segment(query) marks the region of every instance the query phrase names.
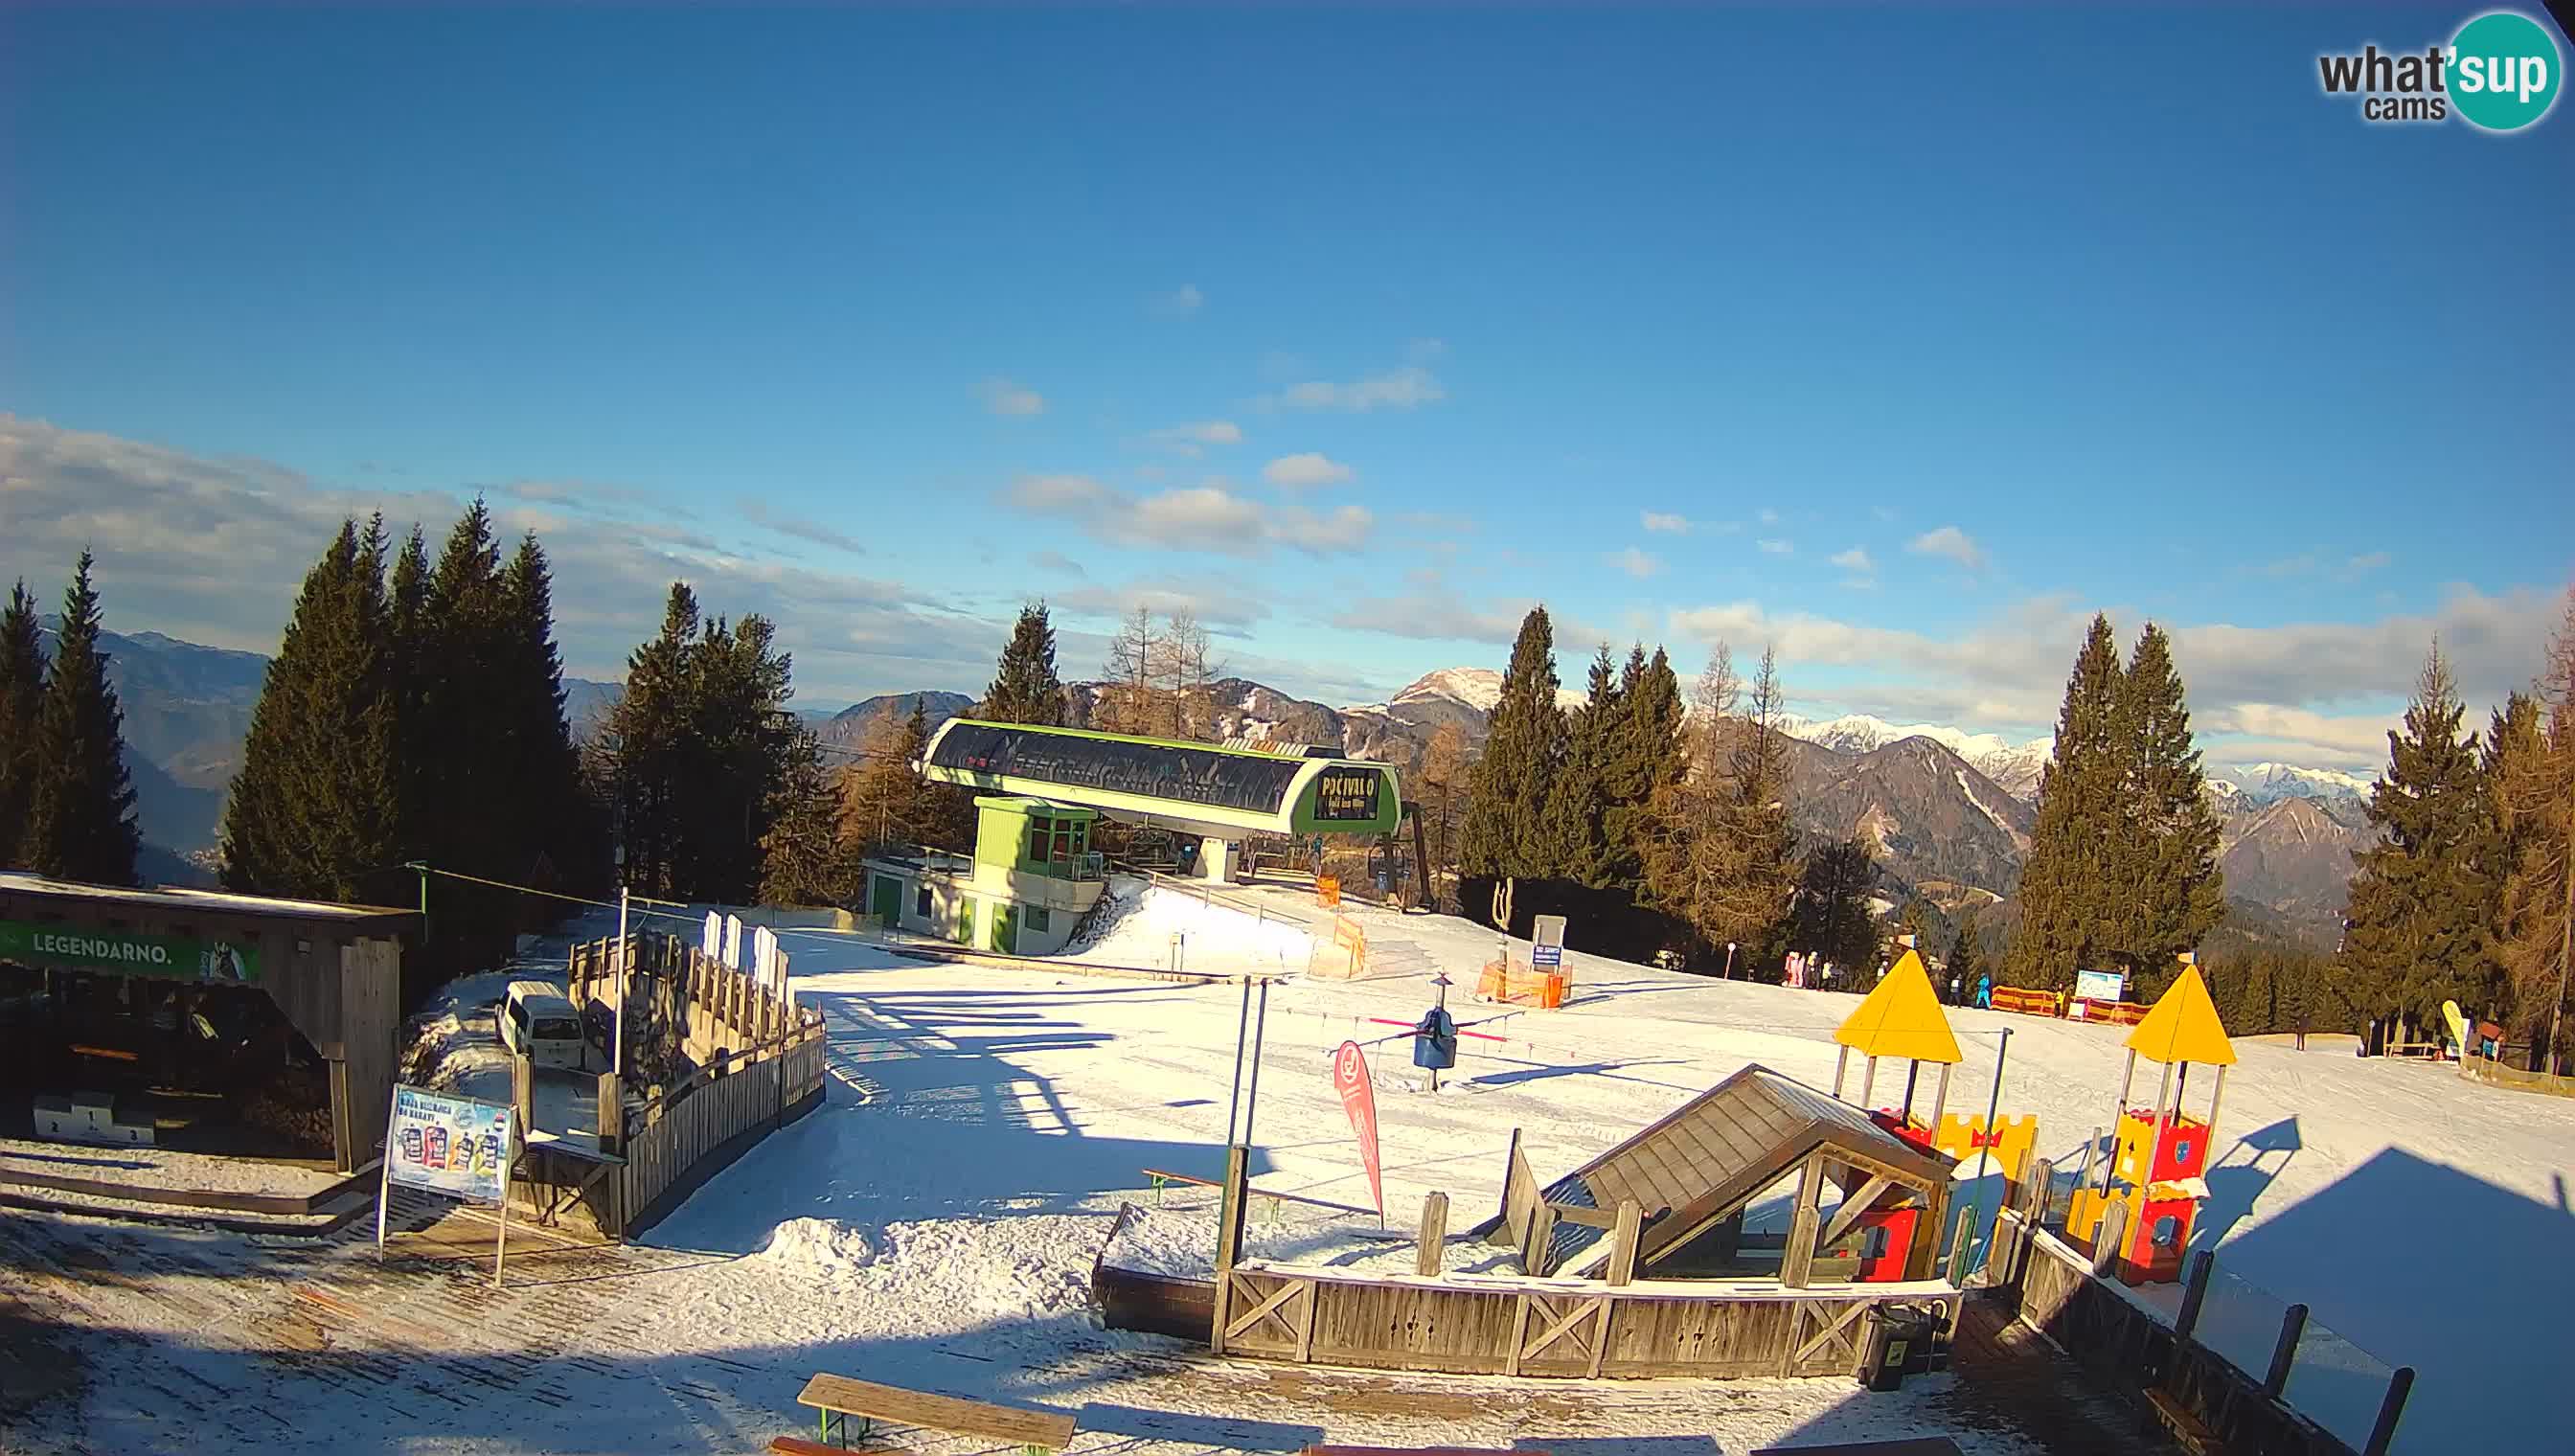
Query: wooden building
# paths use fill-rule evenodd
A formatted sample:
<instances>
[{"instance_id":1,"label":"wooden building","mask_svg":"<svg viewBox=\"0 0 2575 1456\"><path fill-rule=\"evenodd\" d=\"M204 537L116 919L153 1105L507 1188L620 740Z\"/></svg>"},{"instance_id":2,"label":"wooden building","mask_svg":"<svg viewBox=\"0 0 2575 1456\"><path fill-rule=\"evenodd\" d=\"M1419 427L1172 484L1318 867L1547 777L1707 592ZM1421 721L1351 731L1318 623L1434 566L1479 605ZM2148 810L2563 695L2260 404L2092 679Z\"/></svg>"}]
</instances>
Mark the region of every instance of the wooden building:
<instances>
[{"instance_id":1,"label":"wooden building","mask_svg":"<svg viewBox=\"0 0 2575 1456\"><path fill-rule=\"evenodd\" d=\"M279 899L175 887L144 889L73 883L10 871L0 874L0 964L49 975L130 977L145 981L263 991L328 1065L335 1162L342 1171L354 1171L374 1158L384 1136L396 1068L402 935L417 928L417 913L402 909Z\"/></svg>"}]
</instances>

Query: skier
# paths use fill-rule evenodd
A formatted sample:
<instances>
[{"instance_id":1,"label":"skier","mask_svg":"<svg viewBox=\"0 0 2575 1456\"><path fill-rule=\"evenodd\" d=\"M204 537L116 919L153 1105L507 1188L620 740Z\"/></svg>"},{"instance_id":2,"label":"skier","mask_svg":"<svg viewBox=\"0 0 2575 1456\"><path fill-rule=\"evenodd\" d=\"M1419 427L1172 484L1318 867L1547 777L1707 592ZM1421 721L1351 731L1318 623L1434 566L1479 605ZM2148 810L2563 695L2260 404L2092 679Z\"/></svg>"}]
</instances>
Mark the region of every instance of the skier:
<instances>
[{"instance_id":1,"label":"skier","mask_svg":"<svg viewBox=\"0 0 2575 1456\"><path fill-rule=\"evenodd\" d=\"M1980 975L1975 998L1975 1005L1980 1008L1991 1008L1991 979L1989 974Z\"/></svg>"}]
</instances>

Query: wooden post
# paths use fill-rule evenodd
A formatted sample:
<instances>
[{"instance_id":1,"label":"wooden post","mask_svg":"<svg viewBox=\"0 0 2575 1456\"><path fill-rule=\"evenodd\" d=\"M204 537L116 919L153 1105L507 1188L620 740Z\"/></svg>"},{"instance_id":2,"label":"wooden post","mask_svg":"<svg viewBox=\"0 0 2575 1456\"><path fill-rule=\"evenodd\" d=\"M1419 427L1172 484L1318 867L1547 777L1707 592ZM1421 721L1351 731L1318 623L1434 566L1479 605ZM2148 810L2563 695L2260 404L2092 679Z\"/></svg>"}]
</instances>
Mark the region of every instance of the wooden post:
<instances>
[{"instance_id":1,"label":"wooden post","mask_svg":"<svg viewBox=\"0 0 2575 1456\"><path fill-rule=\"evenodd\" d=\"M2386 1456L2416 1373L2413 1367L2401 1367L2393 1372L2371 1433L2361 1456Z\"/></svg>"},{"instance_id":2,"label":"wooden post","mask_svg":"<svg viewBox=\"0 0 2575 1456\"><path fill-rule=\"evenodd\" d=\"M1801 1172L1797 1200L1793 1209L1781 1266L1781 1285L1787 1288L1804 1288L1807 1284L1815 1249L1822 1164L1821 1153L1808 1155Z\"/></svg>"},{"instance_id":3,"label":"wooden post","mask_svg":"<svg viewBox=\"0 0 2575 1456\"><path fill-rule=\"evenodd\" d=\"M614 1072L598 1073L596 1088L595 1128L600 1149L603 1153L622 1154L624 1128L621 1078Z\"/></svg>"},{"instance_id":4,"label":"wooden post","mask_svg":"<svg viewBox=\"0 0 2575 1456\"><path fill-rule=\"evenodd\" d=\"M1831 1094L1838 1100L1842 1094L1850 1048L1846 1044L1837 1048L1836 1064Z\"/></svg>"},{"instance_id":5,"label":"wooden post","mask_svg":"<svg viewBox=\"0 0 2575 1456\"><path fill-rule=\"evenodd\" d=\"M1542 1277L1547 1273L1550 1260L1550 1247L1556 1216L1553 1204L1541 1201L1533 1212L1522 1252L1523 1272L1535 1277Z\"/></svg>"},{"instance_id":6,"label":"wooden post","mask_svg":"<svg viewBox=\"0 0 2575 1456\"><path fill-rule=\"evenodd\" d=\"M522 1134L534 1130L533 1101L532 1059L525 1054L513 1055L511 1063L512 1105L517 1122Z\"/></svg>"},{"instance_id":7,"label":"wooden post","mask_svg":"<svg viewBox=\"0 0 2575 1456\"><path fill-rule=\"evenodd\" d=\"M1974 1209L1970 1209L1968 1217L1960 1218L1947 1255L1946 1277L1951 1284L1963 1286L1963 1281L1969 1272L1965 1266L1974 1230Z\"/></svg>"},{"instance_id":8,"label":"wooden post","mask_svg":"<svg viewBox=\"0 0 2575 1456\"><path fill-rule=\"evenodd\" d=\"M1869 1110L1873 1094L1873 1084L1878 1058L1873 1055L1865 1057L1862 1079L1857 1104L1863 1111Z\"/></svg>"},{"instance_id":9,"label":"wooden post","mask_svg":"<svg viewBox=\"0 0 2575 1456\"><path fill-rule=\"evenodd\" d=\"M2195 1328L2213 1271L2214 1257L2212 1250L2201 1250L2194 1255L2187 1273L2185 1291L2175 1320L2174 1333L2176 1342L2188 1342Z\"/></svg>"},{"instance_id":10,"label":"wooden post","mask_svg":"<svg viewBox=\"0 0 2575 1456\"><path fill-rule=\"evenodd\" d=\"M2123 1201L2109 1203L2104 1207L2093 1245L2091 1271L2095 1276L2106 1276L2116 1262L2123 1240L2127 1218L2127 1204Z\"/></svg>"},{"instance_id":11,"label":"wooden post","mask_svg":"<svg viewBox=\"0 0 2575 1456\"><path fill-rule=\"evenodd\" d=\"M1927 1124L1936 1139L1945 1111L1945 1103L1949 1088L1952 1065L1944 1063L1940 1067L1933 1106ZM1993 1129L1988 1127L1986 1132L1991 1133Z\"/></svg>"},{"instance_id":12,"label":"wooden post","mask_svg":"<svg viewBox=\"0 0 2575 1456\"><path fill-rule=\"evenodd\" d=\"M1605 1282L1612 1287L1625 1286L1632 1282L1637 1258L1641 1224L1641 1208L1635 1200L1625 1199L1617 1204Z\"/></svg>"},{"instance_id":13,"label":"wooden post","mask_svg":"<svg viewBox=\"0 0 2575 1456\"><path fill-rule=\"evenodd\" d=\"M2281 1329L2262 1388L2264 1396L2277 1401L2283 1392L2308 1315L2308 1307L2303 1304L2291 1304L2285 1313Z\"/></svg>"},{"instance_id":14,"label":"wooden post","mask_svg":"<svg viewBox=\"0 0 2575 1456\"><path fill-rule=\"evenodd\" d=\"M1417 1238L1416 1257L1416 1273L1425 1277L1435 1277L1441 1273L1448 1206L1448 1198L1444 1192L1431 1192L1424 1197Z\"/></svg>"},{"instance_id":15,"label":"wooden post","mask_svg":"<svg viewBox=\"0 0 2575 1456\"><path fill-rule=\"evenodd\" d=\"M2033 1228L2045 1226L2052 1197L2053 1165L2048 1159L2034 1156L2024 1174L2024 1212Z\"/></svg>"},{"instance_id":16,"label":"wooden post","mask_svg":"<svg viewBox=\"0 0 2575 1456\"><path fill-rule=\"evenodd\" d=\"M2130 1048L2125 1062L2120 1090L2109 1127L2111 1140L2103 1158L2103 1176L2098 1191L2104 1196L2108 1193L2114 1165L2118 1131L2126 1114L2126 1105L2138 1053Z\"/></svg>"},{"instance_id":17,"label":"wooden post","mask_svg":"<svg viewBox=\"0 0 2575 1456\"><path fill-rule=\"evenodd\" d=\"M1246 1199L1249 1147L1239 1142L1229 1147L1227 1170L1221 1196L1217 1251L1213 1326L1211 1332L1211 1353L1224 1354L1234 1265L1239 1259Z\"/></svg>"}]
</instances>

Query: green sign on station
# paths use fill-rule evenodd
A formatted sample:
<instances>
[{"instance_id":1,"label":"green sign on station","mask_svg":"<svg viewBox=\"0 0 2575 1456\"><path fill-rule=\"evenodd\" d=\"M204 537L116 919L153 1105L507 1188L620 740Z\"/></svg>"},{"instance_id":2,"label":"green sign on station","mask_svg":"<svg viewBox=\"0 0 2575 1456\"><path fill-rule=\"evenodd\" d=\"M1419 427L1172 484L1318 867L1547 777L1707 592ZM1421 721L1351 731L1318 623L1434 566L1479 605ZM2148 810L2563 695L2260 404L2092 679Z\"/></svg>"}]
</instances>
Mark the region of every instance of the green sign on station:
<instances>
[{"instance_id":1,"label":"green sign on station","mask_svg":"<svg viewBox=\"0 0 2575 1456\"><path fill-rule=\"evenodd\" d=\"M257 951L253 946L224 941L71 925L0 921L0 960L13 959L45 966L94 969L113 973L221 983L256 983L259 979Z\"/></svg>"}]
</instances>

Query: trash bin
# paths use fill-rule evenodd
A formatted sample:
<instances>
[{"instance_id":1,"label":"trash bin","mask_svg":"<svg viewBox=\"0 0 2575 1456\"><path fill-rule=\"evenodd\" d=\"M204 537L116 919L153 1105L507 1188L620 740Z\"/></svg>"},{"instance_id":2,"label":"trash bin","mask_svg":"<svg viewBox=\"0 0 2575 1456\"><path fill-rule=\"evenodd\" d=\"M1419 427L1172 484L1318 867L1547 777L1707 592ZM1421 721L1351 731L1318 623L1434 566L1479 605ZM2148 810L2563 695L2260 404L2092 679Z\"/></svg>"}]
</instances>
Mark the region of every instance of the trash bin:
<instances>
[{"instance_id":1,"label":"trash bin","mask_svg":"<svg viewBox=\"0 0 2575 1456\"><path fill-rule=\"evenodd\" d=\"M1927 1372L1936 1323L1904 1305L1871 1305L1865 1316L1867 1332L1863 1347L1863 1368L1858 1372L1861 1383L1870 1391L1898 1391L1906 1374Z\"/></svg>"}]
</instances>

